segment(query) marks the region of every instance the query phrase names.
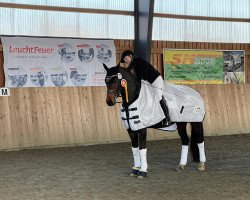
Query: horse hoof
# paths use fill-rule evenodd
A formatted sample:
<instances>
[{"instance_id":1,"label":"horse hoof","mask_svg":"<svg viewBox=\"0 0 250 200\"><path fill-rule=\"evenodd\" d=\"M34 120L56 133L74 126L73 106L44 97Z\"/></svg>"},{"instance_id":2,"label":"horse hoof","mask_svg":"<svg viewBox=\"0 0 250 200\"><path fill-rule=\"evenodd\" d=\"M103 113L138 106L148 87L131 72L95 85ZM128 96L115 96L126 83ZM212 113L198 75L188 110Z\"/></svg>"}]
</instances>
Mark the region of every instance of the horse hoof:
<instances>
[{"instance_id":1,"label":"horse hoof","mask_svg":"<svg viewBox=\"0 0 250 200\"><path fill-rule=\"evenodd\" d=\"M200 162L198 166L198 170L201 171L205 171L205 163L204 162Z\"/></svg>"},{"instance_id":2,"label":"horse hoof","mask_svg":"<svg viewBox=\"0 0 250 200\"><path fill-rule=\"evenodd\" d=\"M141 179L148 177L147 176L147 172L139 171L138 178Z\"/></svg>"},{"instance_id":3,"label":"horse hoof","mask_svg":"<svg viewBox=\"0 0 250 200\"><path fill-rule=\"evenodd\" d=\"M131 177L137 177L138 175L131 173L128 175Z\"/></svg>"},{"instance_id":4,"label":"horse hoof","mask_svg":"<svg viewBox=\"0 0 250 200\"><path fill-rule=\"evenodd\" d=\"M135 168L134 167L130 173L131 178L132 177L136 177L135 176L137 177L139 174L139 169Z\"/></svg>"},{"instance_id":5,"label":"horse hoof","mask_svg":"<svg viewBox=\"0 0 250 200\"><path fill-rule=\"evenodd\" d=\"M185 169L185 165L181 165L181 163L176 169L177 172L180 172L184 170Z\"/></svg>"}]
</instances>

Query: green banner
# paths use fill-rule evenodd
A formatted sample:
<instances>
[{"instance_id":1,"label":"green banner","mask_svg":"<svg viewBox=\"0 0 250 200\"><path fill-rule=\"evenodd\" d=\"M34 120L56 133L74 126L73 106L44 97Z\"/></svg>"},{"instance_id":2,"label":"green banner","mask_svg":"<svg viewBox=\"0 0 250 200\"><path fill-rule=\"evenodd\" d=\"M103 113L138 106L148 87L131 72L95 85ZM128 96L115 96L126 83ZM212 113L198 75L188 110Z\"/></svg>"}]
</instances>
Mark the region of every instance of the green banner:
<instances>
[{"instance_id":1,"label":"green banner","mask_svg":"<svg viewBox=\"0 0 250 200\"><path fill-rule=\"evenodd\" d=\"M225 55L228 55L229 51L215 51L193 50L180 50L164 49L164 79L170 82L177 84L224 84L226 75L225 67L228 62L229 61L225 61Z\"/></svg>"}]
</instances>

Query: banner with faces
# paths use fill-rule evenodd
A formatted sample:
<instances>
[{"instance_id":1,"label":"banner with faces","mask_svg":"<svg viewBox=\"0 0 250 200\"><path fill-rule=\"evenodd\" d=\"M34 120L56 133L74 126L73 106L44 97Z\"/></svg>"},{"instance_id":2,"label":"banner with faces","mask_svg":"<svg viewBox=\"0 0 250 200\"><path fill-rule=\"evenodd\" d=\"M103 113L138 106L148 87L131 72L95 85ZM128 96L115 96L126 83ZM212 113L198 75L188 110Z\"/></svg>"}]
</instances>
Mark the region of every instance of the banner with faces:
<instances>
[{"instance_id":1,"label":"banner with faces","mask_svg":"<svg viewBox=\"0 0 250 200\"><path fill-rule=\"evenodd\" d=\"M51 87L74 86L104 86L105 84L104 80L106 72L103 67L103 62L109 67L115 66L116 60L114 41L112 40L99 40L77 39L60 38L10 37L1 37L3 46L4 60L5 83L5 87Z\"/></svg>"}]
</instances>

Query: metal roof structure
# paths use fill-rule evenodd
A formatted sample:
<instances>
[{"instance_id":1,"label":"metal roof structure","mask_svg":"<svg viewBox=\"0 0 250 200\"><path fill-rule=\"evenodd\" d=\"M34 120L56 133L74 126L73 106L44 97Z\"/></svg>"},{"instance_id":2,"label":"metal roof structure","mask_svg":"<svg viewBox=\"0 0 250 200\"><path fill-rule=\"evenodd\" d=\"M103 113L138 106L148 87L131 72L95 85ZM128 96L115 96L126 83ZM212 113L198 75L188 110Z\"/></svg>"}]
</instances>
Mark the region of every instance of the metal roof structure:
<instances>
[{"instance_id":1,"label":"metal roof structure","mask_svg":"<svg viewBox=\"0 0 250 200\"><path fill-rule=\"evenodd\" d=\"M145 51L145 46L150 54L151 40L176 41L199 42L247 43L250 43L250 0L148 0L86 0L82 1L76 0L38 0L34 1L30 0L0 0L0 34L5 35L20 35L60 37L99 38L126 39L135 40L135 46L138 56L141 51Z\"/></svg>"}]
</instances>

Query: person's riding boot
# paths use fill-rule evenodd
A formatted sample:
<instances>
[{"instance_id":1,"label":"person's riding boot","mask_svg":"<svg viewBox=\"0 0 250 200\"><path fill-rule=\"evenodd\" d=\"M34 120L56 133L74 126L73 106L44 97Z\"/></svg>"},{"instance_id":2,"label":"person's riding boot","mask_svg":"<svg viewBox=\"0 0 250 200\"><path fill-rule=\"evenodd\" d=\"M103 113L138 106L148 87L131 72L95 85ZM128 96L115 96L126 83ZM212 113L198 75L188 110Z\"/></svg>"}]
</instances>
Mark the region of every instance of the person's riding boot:
<instances>
[{"instance_id":1,"label":"person's riding boot","mask_svg":"<svg viewBox=\"0 0 250 200\"><path fill-rule=\"evenodd\" d=\"M160 104L165 116L165 120L164 118L162 122L163 122L163 126L167 126L171 125L170 117L169 115L169 111L167 106L166 101L163 95L162 98L160 102Z\"/></svg>"}]
</instances>

